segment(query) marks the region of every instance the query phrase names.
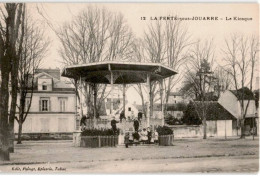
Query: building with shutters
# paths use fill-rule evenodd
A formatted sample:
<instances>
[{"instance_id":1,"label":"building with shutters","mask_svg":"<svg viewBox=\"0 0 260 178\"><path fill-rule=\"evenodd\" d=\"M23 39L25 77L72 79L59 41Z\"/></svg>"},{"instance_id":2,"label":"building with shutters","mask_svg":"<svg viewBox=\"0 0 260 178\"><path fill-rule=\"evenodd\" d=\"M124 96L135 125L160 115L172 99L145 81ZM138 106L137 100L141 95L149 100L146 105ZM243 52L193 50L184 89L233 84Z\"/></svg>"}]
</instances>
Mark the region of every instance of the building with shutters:
<instances>
[{"instance_id":1,"label":"building with shutters","mask_svg":"<svg viewBox=\"0 0 260 178\"><path fill-rule=\"evenodd\" d=\"M29 111L28 115L23 125L23 135L26 135L40 137L51 136L56 137L60 137L66 135L72 135L72 133L76 128L76 101L75 90L72 84L68 81L61 80L60 73L60 69L40 69L36 71L35 80L35 85L33 94L31 107ZM19 132L18 131L18 125L15 121L15 133ZM29 104L30 100L29 101L30 93L27 97L26 104L27 105Z\"/></svg>"}]
</instances>

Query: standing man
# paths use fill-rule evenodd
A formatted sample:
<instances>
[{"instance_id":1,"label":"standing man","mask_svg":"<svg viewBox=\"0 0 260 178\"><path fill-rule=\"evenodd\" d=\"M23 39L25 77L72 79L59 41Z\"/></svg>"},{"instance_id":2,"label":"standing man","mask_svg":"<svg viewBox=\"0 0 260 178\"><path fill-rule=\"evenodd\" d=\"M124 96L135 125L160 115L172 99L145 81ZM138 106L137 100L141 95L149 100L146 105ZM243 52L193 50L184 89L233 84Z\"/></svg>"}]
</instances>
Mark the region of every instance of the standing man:
<instances>
[{"instance_id":1,"label":"standing man","mask_svg":"<svg viewBox=\"0 0 260 178\"><path fill-rule=\"evenodd\" d=\"M142 112L139 111L138 114L138 121L140 122L142 118Z\"/></svg>"},{"instance_id":2,"label":"standing man","mask_svg":"<svg viewBox=\"0 0 260 178\"><path fill-rule=\"evenodd\" d=\"M138 132L139 127L139 123L137 119L135 119L134 122L133 127L134 125L135 132Z\"/></svg>"},{"instance_id":3,"label":"standing man","mask_svg":"<svg viewBox=\"0 0 260 178\"><path fill-rule=\"evenodd\" d=\"M114 135L118 134L117 133L117 128L116 124L118 123L115 119L115 117L113 117L113 119L111 121L111 125Z\"/></svg>"},{"instance_id":4,"label":"standing man","mask_svg":"<svg viewBox=\"0 0 260 178\"><path fill-rule=\"evenodd\" d=\"M122 121L122 119L125 119L125 114L123 110L120 114L120 124Z\"/></svg>"}]
</instances>

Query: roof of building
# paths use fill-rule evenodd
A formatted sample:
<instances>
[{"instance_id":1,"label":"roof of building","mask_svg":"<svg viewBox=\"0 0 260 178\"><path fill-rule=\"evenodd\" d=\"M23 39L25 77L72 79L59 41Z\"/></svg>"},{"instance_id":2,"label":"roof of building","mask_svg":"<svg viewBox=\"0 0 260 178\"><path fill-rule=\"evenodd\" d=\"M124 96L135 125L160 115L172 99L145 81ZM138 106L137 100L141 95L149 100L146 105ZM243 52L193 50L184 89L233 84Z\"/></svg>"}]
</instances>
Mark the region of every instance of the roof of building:
<instances>
[{"instance_id":1,"label":"roof of building","mask_svg":"<svg viewBox=\"0 0 260 178\"><path fill-rule=\"evenodd\" d=\"M147 73L151 74L151 81L157 80L169 77L178 73L171 68L158 63L150 63L132 62L110 61L102 61L104 62L99 62L84 64L74 65L65 67L62 73L62 76L70 78L83 78L85 82L97 83L110 84L111 72L114 76L114 84L121 84L126 83L124 84L137 83L146 83Z\"/></svg>"},{"instance_id":2,"label":"roof of building","mask_svg":"<svg viewBox=\"0 0 260 178\"><path fill-rule=\"evenodd\" d=\"M253 92L249 89L250 88L244 87L237 90L230 90L238 99L239 100L255 100L255 98Z\"/></svg>"},{"instance_id":3,"label":"roof of building","mask_svg":"<svg viewBox=\"0 0 260 178\"><path fill-rule=\"evenodd\" d=\"M60 74L60 70L58 69L38 69L34 72L36 73L35 77L36 79L42 77L44 75L45 75L53 79L53 88L52 90L57 92L58 91L75 91L75 89L73 85L70 81L65 81L61 80ZM36 86L35 86L36 88L38 87Z\"/></svg>"},{"instance_id":4,"label":"roof of building","mask_svg":"<svg viewBox=\"0 0 260 178\"><path fill-rule=\"evenodd\" d=\"M207 119L208 120L236 120L236 119L232 114L216 101L209 101L205 103L207 103L206 115ZM197 108L199 111L200 107L201 109L203 108L199 106L201 105L199 104L201 103L197 102ZM200 112L202 112L201 110Z\"/></svg>"},{"instance_id":5,"label":"roof of building","mask_svg":"<svg viewBox=\"0 0 260 178\"><path fill-rule=\"evenodd\" d=\"M210 102L210 104L207 110L207 120L228 120L226 119L232 120L236 120L236 118L230 113L221 105L217 102L216 101L214 102Z\"/></svg>"},{"instance_id":6,"label":"roof of building","mask_svg":"<svg viewBox=\"0 0 260 178\"><path fill-rule=\"evenodd\" d=\"M167 111L184 111L186 107L186 104L182 103L178 103L174 104L168 104L167 109ZM155 103L153 105L153 111L161 111L161 104ZM143 109L142 105L135 105L136 108L140 111L144 110ZM165 108L165 103L164 106Z\"/></svg>"},{"instance_id":7,"label":"roof of building","mask_svg":"<svg viewBox=\"0 0 260 178\"><path fill-rule=\"evenodd\" d=\"M44 72L59 80L60 80L60 69L36 69L35 72L35 74L38 74Z\"/></svg>"}]
</instances>

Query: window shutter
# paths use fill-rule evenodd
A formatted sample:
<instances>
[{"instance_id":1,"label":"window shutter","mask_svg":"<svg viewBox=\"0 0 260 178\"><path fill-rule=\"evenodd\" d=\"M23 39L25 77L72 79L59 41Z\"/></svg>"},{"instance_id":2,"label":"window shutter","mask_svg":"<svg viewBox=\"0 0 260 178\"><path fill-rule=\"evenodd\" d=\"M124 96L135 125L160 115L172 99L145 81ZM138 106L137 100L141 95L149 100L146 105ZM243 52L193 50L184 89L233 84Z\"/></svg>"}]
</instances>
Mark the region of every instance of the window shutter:
<instances>
[{"instance_id":1,"label":"window shutter","mask_svg":"<svg viewBox=\"0 0 260 178\"><path fill-rule=\"evenodd\" d=\"M64 112L66 112L66 100L64 100Z\"/></svg>"},{"instance_id":2,"label":"window shutter","mask_svg":"<svg viewBox=\"0 0 260 178\"><path fill-rule=\"evenodd\" d=\"M39 100L39 111L41 111L41 100Z\"/></svg>"},{"instance_id":3,"label":"window shutter","mask_svg":"<svg viewBox=\"0 0 260 178\"><path fill-rule=\"evenodd\" d=\"M49 111L51 111L51 100L49 100Z\"/></svg>"}]
</instances>

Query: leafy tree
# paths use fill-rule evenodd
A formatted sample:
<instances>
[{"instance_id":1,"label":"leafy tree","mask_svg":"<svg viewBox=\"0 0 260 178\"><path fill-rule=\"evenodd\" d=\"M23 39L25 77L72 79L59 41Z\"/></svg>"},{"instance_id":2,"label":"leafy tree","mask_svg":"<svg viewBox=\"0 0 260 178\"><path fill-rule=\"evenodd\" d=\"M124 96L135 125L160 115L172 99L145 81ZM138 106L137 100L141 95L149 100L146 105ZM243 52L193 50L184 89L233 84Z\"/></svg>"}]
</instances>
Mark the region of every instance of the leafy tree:
<instances>
[{"instance_id":1,"label":"leafy tree","mask_svg":"<svg viewBox=\"0 0 260 178\"><path fill-rule=\"evenodd\" d=\"M188 125L200 125L202 123L201 120L198 115L195 108L194 104L191 101L187 106L186 111L185 109L183 117L182 119L183 123L184 123Z\"/></svg>"}]
</instances>

